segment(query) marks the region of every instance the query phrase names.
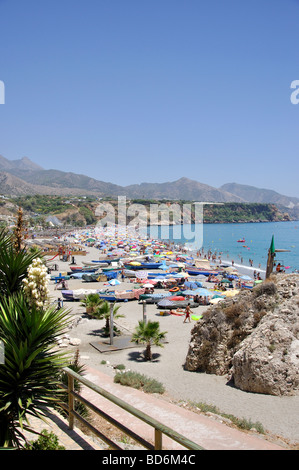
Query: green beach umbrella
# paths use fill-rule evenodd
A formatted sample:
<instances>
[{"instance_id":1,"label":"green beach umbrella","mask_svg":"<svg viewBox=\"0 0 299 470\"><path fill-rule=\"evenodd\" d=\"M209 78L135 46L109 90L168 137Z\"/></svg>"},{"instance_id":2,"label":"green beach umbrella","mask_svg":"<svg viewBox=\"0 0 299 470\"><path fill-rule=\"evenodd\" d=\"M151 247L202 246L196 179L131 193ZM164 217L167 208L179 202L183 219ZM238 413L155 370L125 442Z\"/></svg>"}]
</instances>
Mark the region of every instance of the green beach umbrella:
<instances>
[{"instance_id":1,"label":"green beach umbrella","mask_svg":"<svg viewBox=\"0 0 299 470\"><path fill-rule=\"evenodd\" d=\"M275 253L274 239L274 235L272 235L272 238L270 248L270 253L273 254Z\"/></svg>"}]
</instances>

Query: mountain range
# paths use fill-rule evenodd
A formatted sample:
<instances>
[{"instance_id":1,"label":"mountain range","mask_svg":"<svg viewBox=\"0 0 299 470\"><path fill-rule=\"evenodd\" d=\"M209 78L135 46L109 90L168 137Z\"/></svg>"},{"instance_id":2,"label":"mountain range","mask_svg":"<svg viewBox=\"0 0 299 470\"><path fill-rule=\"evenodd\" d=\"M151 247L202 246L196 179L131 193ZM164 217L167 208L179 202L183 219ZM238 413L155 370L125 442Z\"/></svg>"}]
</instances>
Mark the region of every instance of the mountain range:
<instances>
[{"instance_id":1,"label":"mountain range","mask_svg":"<svg viewBox=\"0 0 299 470\"><path fill-rule=\"evenodd\" d=\"M0 155L0 194L7 196L16 196L40 194L47 195L96 195L100 197L116 196L123 196L136 199L164 199L222 203L229 202L271 203L281 208L286 208L291 215L299 214L299 198L284 196L272 190L234 183L227 183L217 188L183 177L174 182L156 183L145 183L123 186L101 181L85 175L52 169L46 170L26 157L16 160L9 160Z\"/></svg>"}]
</instances>

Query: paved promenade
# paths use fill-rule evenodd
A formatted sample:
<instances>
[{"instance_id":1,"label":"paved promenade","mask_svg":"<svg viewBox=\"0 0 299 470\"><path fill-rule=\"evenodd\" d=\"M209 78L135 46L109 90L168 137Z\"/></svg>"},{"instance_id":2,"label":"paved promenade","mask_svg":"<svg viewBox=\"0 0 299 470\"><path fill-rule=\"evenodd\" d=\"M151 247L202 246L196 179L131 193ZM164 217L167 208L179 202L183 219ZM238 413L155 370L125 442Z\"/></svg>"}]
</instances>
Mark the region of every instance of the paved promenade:
<instances>
[{"instance_id":1,"label":"paved promenade","mask_svg":"<svg viewBox=\"0 0 299 470\"><path fill-rule=\"evenodd\" d=\"M165 400L129 387L125 387L114 383L112 378L94 369L88 368L85 377L90 381L130 404L136 408L191 440L207 450L285 450L285 448L270 442L255 434L240 431L204 414L199 414L170 403ZM33 421L36 430L48 429L58 436L59 443L69 450L107 450L107 445L95 438L85 435L76 426L73 431L69 430L67 422L58 414L53 414L47 427L44 422ZM121 422L148 441L153 443L154 429L91 390L83 386L82 395L108 414ZM163 450L180 450L185 449L170 438L163 436ZM125 449L126 445L120 444ZM32 440L37 439L33 435Z\"/></svg>"}]
</instances>

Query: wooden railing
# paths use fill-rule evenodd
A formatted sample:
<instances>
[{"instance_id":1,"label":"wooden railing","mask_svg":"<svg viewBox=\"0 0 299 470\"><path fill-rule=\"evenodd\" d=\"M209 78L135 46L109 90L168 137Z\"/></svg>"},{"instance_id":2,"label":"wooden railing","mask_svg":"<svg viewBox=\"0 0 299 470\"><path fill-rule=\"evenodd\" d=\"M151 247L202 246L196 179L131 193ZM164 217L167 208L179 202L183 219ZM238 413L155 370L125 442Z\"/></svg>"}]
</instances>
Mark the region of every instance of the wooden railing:
<instances>
[{"instance_id":1,"label":"wooden railing","mask_svg":"<svg viewBox=\"0 0 299 470\"><path fill-rule=\"evenodd\" d=\"M68 386L62 386L67 390L68 396L68 405L62 405L68 413L69 426L70 430L74 428L74 420L76 419L82 423L93 433L107 444L111 449L118 450L125 450L107 436L93 426L88 421L75 411L75 400L82 402L90 409L113 425L134 440L147 449L152 450L162 450L162 436L165 435L172 439L187 449L192 450L204 450L202 447L180 434L127 403L116 396L105 390L68 368L63 368L68 377ZM154 445L149 442L121 423L116 420L87 400L75 391L74 384L76 380L100 395L109 400L113 403L152 427L154 431Z\"/></svg>"}]
</instances>

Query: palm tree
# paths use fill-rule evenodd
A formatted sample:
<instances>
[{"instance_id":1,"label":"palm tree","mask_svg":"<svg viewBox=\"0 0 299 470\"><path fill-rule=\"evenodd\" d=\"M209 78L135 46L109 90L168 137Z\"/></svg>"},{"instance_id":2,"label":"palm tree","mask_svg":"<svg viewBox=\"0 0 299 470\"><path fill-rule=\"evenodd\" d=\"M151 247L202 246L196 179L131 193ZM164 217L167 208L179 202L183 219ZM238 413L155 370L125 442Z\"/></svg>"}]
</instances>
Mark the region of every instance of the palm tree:
<instances>
[{"instance_id":1,"label":"palm tree","mask_svg":"<svg viewBox=\"0 0 299 470\"><path fill-rule=\"evenodd\" d=\"M93 314L96 318L103 319L107 320L106 321L105 328L106 333L108 334L110 330L110 303L107 301L105 301L101 303ZM122 318L125 316L117 312L120 308L120 305L116 306L114 302L113 306L113 310L112 312L114 320L115 319Z\"/></svg>"},{"instance_id":2,"label":"palm tree","mask_svg":"<svg viewBox=\"0 0 299 470\"><path fill-rule=\"evenodd\" d=\"M99 294L95 293L91 293L86 295L84 301L83 299L80 305L86 307L86 313L92 314L96 312L99 306L104 302L103 299L100 298Z\"/></svg>"},{"instance_id":3,"label":"palm tree","mask_svg":"<svg viewBox=\"0 0 299 470\"><path fill-rule=\"evenodd\" d=\"M152 361L152 355L151 348L152 344L156 346L163 347L162 340L164 339L167 332L160 332L160 326L159 322L155 322L149 321L147 322L143 321L139 321L139 323L135 330L133 335L131 341L140 344L146 344L145 356L145 360Z\"/></svg>"},{"instance_id":4,"label":"palm tree","mask_svg":"<svg viewBox=\"0 0 299 470\"><path fill-rule=\"evenodd\" d=\"M30 429L28 416L44 417L44 406L54 406L59 399L58 386L62 368L68 365L66 353L62 353L55 349L57 337L65 332L69 323L68 312L64 309L57 309L55 305L43 310L34 306L30 307L22 292L0 300L0 338L4 347L5 362L0 367L0 447L9 447L14 446L21 448L24 438L22 429Z\"/></svg>"}]
</instances>

